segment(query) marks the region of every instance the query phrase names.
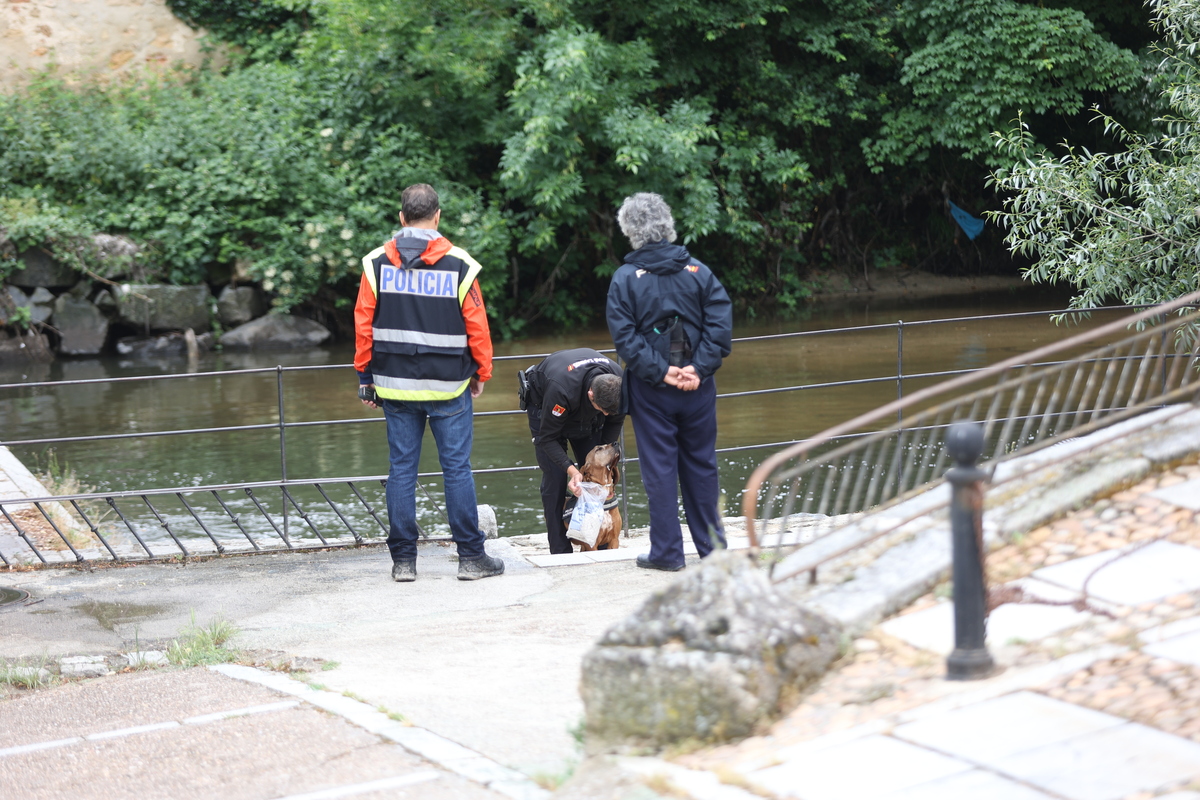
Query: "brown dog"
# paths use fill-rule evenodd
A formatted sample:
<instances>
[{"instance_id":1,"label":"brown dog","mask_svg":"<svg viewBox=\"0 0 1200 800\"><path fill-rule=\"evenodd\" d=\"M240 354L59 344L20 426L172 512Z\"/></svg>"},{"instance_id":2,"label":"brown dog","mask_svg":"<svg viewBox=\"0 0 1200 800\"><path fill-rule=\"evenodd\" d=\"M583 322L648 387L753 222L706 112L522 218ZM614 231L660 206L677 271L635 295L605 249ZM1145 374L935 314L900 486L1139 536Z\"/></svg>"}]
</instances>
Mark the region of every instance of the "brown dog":
<instances>
[{"instance_id":1,"label":"brown dog","mask_svg":"<svg viewBox=\"0 0 1200 800\"><path fill-rule=\"evenodd\" d=\"M607 488L606 503L615 499L615 486L620 477L618 450L612 445L607 444L594 447L587 456L581 471L584 481L598 484ZM622 519L619 507L615 506L605 511L595 546L589 546L577 540L571 540L580 546L581 551L617 549L622 526Z\"/></svg>"}]
</instances>

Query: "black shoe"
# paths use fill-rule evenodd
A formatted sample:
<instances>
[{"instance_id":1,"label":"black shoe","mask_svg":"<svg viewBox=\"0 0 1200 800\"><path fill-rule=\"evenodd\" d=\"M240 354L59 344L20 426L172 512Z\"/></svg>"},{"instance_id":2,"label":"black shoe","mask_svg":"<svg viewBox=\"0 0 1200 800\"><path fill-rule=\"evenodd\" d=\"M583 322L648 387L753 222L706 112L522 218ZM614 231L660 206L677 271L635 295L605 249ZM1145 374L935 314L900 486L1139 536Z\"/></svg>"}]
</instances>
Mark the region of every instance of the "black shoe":
<instances>
[{"instance_id":1,"label":"black shoe","mask_svg":"<svg viewBox=\"0 0 1200 800\"><path fill-rule=\"evenodd\" d=\"M485 554L476 558L468 559L459 558L458 580L475 580L504 574L505 564L502 559Z\"/></svg>"},{"instance_id":2,"label":"black shoe","mask_svg":"<svg viewBox=\"0 0 1200 800\"><path fill-rule=\"evenodd\" d=\"M641 568L672 572L684 569L685 564L681 564L675 567L660 565L650 560L648 554L639 554L636 559L637 566Z\"/></svg>"},{"instance_id":3,"label":"black shoe","mask_svg":"<svg viewBox=\"0 0 1200 800\"><path fill-rule=\"evenodd\" d=\"M416 566L416 559L395 561L392 570L392 579L397 582L410 582L415 581L417 577Z\"/></svg>"}]
</instances>

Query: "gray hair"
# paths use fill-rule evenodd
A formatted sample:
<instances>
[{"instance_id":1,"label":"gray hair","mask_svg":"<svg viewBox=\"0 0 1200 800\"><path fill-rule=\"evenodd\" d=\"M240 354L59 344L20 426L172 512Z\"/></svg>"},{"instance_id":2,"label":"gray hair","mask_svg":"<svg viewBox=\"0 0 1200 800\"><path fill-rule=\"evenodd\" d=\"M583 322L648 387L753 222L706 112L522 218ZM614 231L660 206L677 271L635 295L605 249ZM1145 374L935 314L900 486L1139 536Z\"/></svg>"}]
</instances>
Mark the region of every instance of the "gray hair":
<instances>
[{"instance_id":1,"label":"gray hair","mask_svg":"<svg viewBox=\"0 0 1200 800\"><path fill-rule=\"evenodd\" d=\"M647 244L664 240L674 242L677 236L671 209L660 195L653 193L636 193L626 198L618 211L617 218L619 226L636 251Z\"/></svg>"}]
</instances>

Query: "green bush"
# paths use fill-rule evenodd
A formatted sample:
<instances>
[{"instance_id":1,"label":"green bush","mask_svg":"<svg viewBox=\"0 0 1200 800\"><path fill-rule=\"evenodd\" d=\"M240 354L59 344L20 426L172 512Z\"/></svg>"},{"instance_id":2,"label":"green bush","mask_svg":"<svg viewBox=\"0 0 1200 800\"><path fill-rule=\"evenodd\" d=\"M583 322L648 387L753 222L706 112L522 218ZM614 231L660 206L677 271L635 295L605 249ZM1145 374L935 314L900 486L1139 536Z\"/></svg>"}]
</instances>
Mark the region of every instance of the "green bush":
<instances>
[{"instance_id":1,"label":"green bush","mask_svg":"<svg viewBox=\"0 0 1200 800\"><path fill-rule=\"evenodd\" d=\"M380 130L363 121L353 126L326 123L304 73L290 66L261 64L232 72L79 93L52 79L42 80L23 95L0 98L0 184L10 185L15 196L0 205L0 224L21 250L37 243L65 260L87 261L78 243L95 230L127 234L146 246L143 278L187 285L220 278L242 259L284 310L312 296L322 286L358 276L361 255L377 246L396 226L399 189L418 180L435 183L443 195L448 236L485 258L502 259L509 242L503 218L484 204L478 193L446 179L424 136L400 124Z\"/></svg>"}]
</instances>

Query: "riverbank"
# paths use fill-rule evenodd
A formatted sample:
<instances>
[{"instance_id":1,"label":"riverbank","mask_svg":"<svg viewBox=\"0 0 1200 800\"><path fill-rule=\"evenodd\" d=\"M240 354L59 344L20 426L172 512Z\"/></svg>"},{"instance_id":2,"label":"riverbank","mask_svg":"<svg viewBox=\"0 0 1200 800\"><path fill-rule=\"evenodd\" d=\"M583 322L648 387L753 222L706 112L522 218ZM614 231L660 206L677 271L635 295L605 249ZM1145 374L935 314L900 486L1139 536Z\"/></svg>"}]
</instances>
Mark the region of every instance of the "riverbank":
<instances>
[{"instance_id":1,"label":"riverbank","mask_svg":"<svg viewBox=\"0 0 1200 800\"><path fill-rule=\"evenodd\" d=\"M819 287L810 301L815 304L826 302L842 302L855 299L884 300L890 301L915 299L944 298L993 292L1031 290L1034 286L1018 275L979 274L975 275L945 275L903 268L887 268L855 273L835 272L819 274L815 281Z\"/></svg>"}]
</instances>

